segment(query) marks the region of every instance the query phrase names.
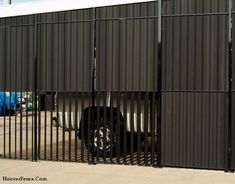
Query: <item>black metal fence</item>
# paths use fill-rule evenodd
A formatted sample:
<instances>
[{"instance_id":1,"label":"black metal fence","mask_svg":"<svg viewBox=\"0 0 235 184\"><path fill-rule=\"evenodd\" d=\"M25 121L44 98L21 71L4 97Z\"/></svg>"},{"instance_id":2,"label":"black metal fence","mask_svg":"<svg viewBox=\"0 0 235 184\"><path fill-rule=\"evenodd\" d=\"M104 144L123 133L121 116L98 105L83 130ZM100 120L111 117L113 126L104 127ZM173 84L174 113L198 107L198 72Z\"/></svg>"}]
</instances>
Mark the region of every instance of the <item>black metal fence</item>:
<instances>
[{"instance_id":1,"label":"black metal fence","mask_svg":"<svg viewBox=\"0 0 235 184\"><path fill-rule=\"evenodd\" d=\"M233 109L234 104L232 79L234 74L234 59L232 51L232 42L234 37L231 22L234 13L232 8L235 2L228 0L205 0L201 1L191 0L162 0L152 2L95 8L6 18L0 19L0 89L3 93L2 102L2 117L0 117L0 153L3 158L42 160L56 160L93 163L108 163L140 165L186 167L231 170L235 168L234 114Z\"/></svg>"},{"instance_id":2,"label":"black metal fence","mask_svg":"<svg viewBox=\"0 0 235 184\"><path fill-rule=\"evenodd\" d=\"M162 31L163 41L163 54L162 69L163 73L162 78L163 82L162 93L162 161L165 165L183 167L212 168L222 169L227 167L228 163L228 140L229 110L230 108L228 103L230 90L229 87L229 22L229 1L173 1L166 1L163 14L163 27Z\"/></svg>"}]
</instances>

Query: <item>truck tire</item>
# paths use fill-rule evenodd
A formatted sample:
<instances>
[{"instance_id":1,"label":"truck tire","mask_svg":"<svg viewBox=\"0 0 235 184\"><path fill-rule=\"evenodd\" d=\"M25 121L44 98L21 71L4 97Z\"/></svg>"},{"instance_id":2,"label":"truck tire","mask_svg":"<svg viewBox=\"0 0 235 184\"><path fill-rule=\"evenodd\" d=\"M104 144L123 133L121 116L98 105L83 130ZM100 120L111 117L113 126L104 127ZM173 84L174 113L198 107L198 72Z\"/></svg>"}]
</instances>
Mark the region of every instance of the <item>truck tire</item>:
<instances>
[{"instance_id":1,"label":"truck tire","mask_svg":"<svg viewBox=\"0 0 235 184\"><path fill-rule=\"evenodd\" d=\"M120 125L120 129L117 125L117 122L115 116L113 119L113 125L111 125L112 122L110 116L109 116L105 119L103 115L101 115L99 119L96 116L94 119L93 127L91 123L90 126L85 126L85 144L90 154L97 156L103 157L105 156L110 157L111 155L114 156L117 154L118 146L119 146L120 153L121 151L122 145L121 147L122 140L121 136L122 138L123 127L121 123ZM88 123L85 124L88 125Z\"/></svg>"}]
</instances>

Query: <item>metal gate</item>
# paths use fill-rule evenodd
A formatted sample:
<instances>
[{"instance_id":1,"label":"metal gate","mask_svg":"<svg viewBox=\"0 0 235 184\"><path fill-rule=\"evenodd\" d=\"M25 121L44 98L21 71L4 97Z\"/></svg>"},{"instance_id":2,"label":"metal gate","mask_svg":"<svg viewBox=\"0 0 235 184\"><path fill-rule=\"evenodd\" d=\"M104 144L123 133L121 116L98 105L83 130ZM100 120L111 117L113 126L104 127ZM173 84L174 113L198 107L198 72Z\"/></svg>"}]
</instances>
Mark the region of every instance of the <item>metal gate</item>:
<instances>
[{"instance_id":1,"label":"metal gate","mask_svg":"<svg viewBox=\"0 0 235 184\"><path fill-rule=\"evenodd\" d=\"M233 108L234 104L232 78L234 66L232 52L232 41L233 35L231 22L233 14L232 6L235 2L228 0L204 0L200 1L192 0L160 0L151 2L48 13L0 19L0 88L2 96L0 103L2 110L0 121L0 154L4 158L84 162L91 164L102 163L141 165L158 167L167 166L218 169L229 170L234 169L234 125Z\"/></svg>"}]
</instances>

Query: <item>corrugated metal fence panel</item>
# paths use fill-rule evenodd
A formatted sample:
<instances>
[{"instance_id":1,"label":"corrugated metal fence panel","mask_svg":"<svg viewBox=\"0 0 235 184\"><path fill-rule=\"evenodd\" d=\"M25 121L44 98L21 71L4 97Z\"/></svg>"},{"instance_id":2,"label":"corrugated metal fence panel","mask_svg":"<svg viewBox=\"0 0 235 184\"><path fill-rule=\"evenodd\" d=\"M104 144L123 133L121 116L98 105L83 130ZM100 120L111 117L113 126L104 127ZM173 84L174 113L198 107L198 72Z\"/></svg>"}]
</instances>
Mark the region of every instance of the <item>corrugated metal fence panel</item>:
<instances>
[{"instance_id":1,"label":"corrugated metal fence panel","mask_svg":"<svg viewBox=\"0 0 235 184\"><path fill-rule=\"evenodd\" d=\"M222 94L194 93L185 93L163 93L162 98L163 107L162 108L163 113L162 126L162 165L168 166L202 168L221 169L226 168L227 159L226 148L227 150L226 135L227 109L226 95Z\"/></svg>"},{"instance_id":2,"label":"corrugated metal fence panel","mask_svg":"<svg viewBox=\"0 0 235 184\"><path fill-rule=\"evenodd\" d=\"M231 141L232 145L232 161L231 166L234 170L235 168L235 112L235 84L234 79L235 81L235 52L234 54L235 48L235 16L235 0L232 0L232 18L233 21L232 22L233 29L232 30L232 48L233 52L232 57L232 80L233 78L232 87L232 119L232 139Z\"/></svg>"},{"instance_id":3,"label":"corrugated metal fence panel","mask_svg":"<svg viewBox=\"0 0 235 184\"><path fill-rule=\"evenodd\" d=\"M157 2L152 2L150 3L134 4L122 6L106 7L97 9L96 22L96 33L97 63L97 90L130 91L152 91L156 89L157 73L157 41L158 21L156 16L157 14Z\"/></svg>"},{"instance_id":4,"label":"corrugated metal fence panel","mask_svg":"<svg viewBox=\"0 0 235 184\"><path fill-rule=\"evenodd\" d=\"M34 30L33 23L34 19L33 16L24 16L22 17L5 18L0 20L0 52L3 53L0 57L0 67L1 65L0 71L1 75L0 82L0 90L11 91L33 91L33 73L34 75L33 64L34 60L33 55L33 36Z\"/></svg>"},{"instance_id":5,"label":"corrugated metal fence panel","mask_svg":"<svg viewBox=\"0 0 235 184\"><path fill-rule=\"evenodd\" d=\"M215 16L200 16L178 17L163 17L163 59L164 57L163 66L163 90L208 90L213 91L217 90L222 91L228 89L227 72L227 64L228 30L227 26L228 19L228 15L219 15Z\"/></svg>"},{"instance_id":6,"label":"corrugated metal fence panel","mask_svg":"<svg viewBox=\"0 0 235 184\"><path fill-rule=\"evenodd\" d=\"M163 0L163 10L164 14L168 15L177 14L191 14L206 13L210 13L227 12L228 5L228 1L226 0Z\"/></svg>"},{"instance_id":7,"label":"corrugated metal fence panel","mask_svg":"<svg viewBox=\"0 0 235 184\"><path fill-rule=\"evenodd\" d=\"M92 9L87 9L85 10L80 10L43 14L39 15L38 41L39 57L39 90L44 91L56 90L57 91L92 91L92 59L93 55L92 34Z\"/></svg>"},{"instance_id":8,"label":"corrugated metal fence panel","mask_svg":"<svg viewBox=\"0 0 235 184\"><path fill-rule=\"evenodd\" d=\"M162 110L162 158L163 165L184 167L211 168L222 169L226 167L227 159L227 136L226 132L228 111L227 106L227 96L226 92L228 88L228 55L227 51L228 47L228 15L174 16L163 16L163 79ZM172 12L179 14L199 12L205 12L197 6L188 12L181 11L177 12ZM225 3L219 8L228 6ZM175 2L174 7L180 6ZM214 12L213 8L207 12ZM218 7L214 3L212 7ZM186 5L180 4L181 8ZM170 6L170 1L166 1ZM225 11L226 9L220 10Z\"/></svg>"}]
</instances>

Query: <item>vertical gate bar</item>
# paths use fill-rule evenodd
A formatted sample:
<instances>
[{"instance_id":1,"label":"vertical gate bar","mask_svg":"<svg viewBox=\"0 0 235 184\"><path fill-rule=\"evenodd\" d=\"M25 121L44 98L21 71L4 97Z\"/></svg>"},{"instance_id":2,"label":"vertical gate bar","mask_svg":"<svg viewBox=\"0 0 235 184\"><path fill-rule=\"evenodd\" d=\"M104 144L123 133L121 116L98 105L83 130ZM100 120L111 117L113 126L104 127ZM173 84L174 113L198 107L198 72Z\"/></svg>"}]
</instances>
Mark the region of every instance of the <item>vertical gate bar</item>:
<instances>
[{"instance_id":1,"label":"vertical gate bar","mask_svg":"<svg viewBox=\"0 0 235 184\"><path fill-rule=\"evenodd\" d=\"M71 140L71 131L72 127L71 122L72 118L71 120L71 110L72 96L71 92L70 90L68 97L69 97L68 101L69 99L69 112L68 117L69 115L68 119L69 131L69 143L68 147L69 145L68 151L69 163L71 160L71 145L72 147Z\"/></svg>"},{"instance_id":2,"label":"vertical gate bar","mask_svg":"<svg viewBox=\"0 0 235 184\"><path fill-rule=\"evenodd\" d=\"M32 98L32 115L30 119L31 119L31 160L34 161L34 109L33 111L34 107L34 102L33 104L34 100L33 96L34 86L34 80L32 80L32 92L31 90L32 94L31 92ZM35 20L35 15L34 18L34 24L32 28L33 33L32 40L33 43L32 44L34 47L34 43L35 25L36 21ZM34 54L32 57L32 68L29 69L34 71ZM32 76L34 79L33 73Z\"/></svg>"},{"instance_id":3,"label":"vertical gate bar","mask_svg":"<svg viewBox=\"0 0 235 184\"><path fill-rule=\"evenodd\" d=\"M58 162L59 158L59 121L61 121L59 114L59 109L58 105L59 107L58 102L58 93L56 93L56 159ZM58 90L58 85L57 88Z\"/></svg>"},{"instance_id":4,"label":"vertical gate bar","mask_svg":"<svg viewBox=\"0 0 235 184\"><path fill-rule=\"evenodd\" d=\"M60 59L60 24L57 24L58 32L58 37L57 35L58 43L57 57L58 59L57 64L57 68L56 75L57 73L56 79L57 77L56 81L57 79L56 90L57 90L56 93L56 122L57 120L56 127L56 159L58 162L59 158L59 125L62 120L60 117L64 116L59 111L59 102L58 97L59 85L60 87L59 82L59 75L60 71L59 73L60 68L59 64L60 62L59 57ZM58 18L59 20L59 16L58 14Z\"/></svg>"},{"instance_id":5,"label":"vertical gate bar","mask_svg":"<svg viewBox=\"0 0 235 184\"><path fill-rule=\"evenodd\" d=\"M109 27L110 21L112 25L112 21L105 20L105 49L106 53L105 54L105 65L103 66L104 68L105 73L107 70L107 63L109 62L108 59L109 52L107 52L109 44L109 40L110 34ZM103 94L103 113L102 111L103 117L103 123L106 124L106 116L105 118L106 114L106 106L105 97L106 99L105 94L106 96L105 90L107 90L107 87L105 83L105 88L102 90L104 90L102 96ZM103 160L105 164L106 162L106 147L103 152ZM107 20L108 11L107 7L106 9L105 7L105 17ZM106 146L106 139L105 142L104 146ZM100 27L102 26L99 26L99 33L100 31ZM112 82L112 77L110 77L111 79ZM112 57L112 52L111 55ZM100 69L100 65L99 68ZM98 71L100 72L100 70ZM103 126L104 128L104 125Z\"/></svg>"},{"instance_id":6,"label":"vertical gate bar","mask_svg":"<svg viewBox=\"0 0 235 184\"><path fill-rule=\"evenodd\" d=\"M124 123L123 138L123 154L124 152L123 157L123 162L126 166L127 162L127 93L125 90L124 96L124 100L123 98L124 102Z\"/></svg>"},{"instance_id":7,"label":"vertical gate bar","mask_svg":"<svg viewBox=\"0 0 235 184\"><path fill-rule=\"evenodd\" d=\"M117 153L117 163L120 164L120 152L121 140L121 136L120 138L121 134L121 125L120 110L120 96L118 91L115 96L117 100L117 149L116 147Z\"/></svg>"},{"instance_id":8,"label":"vertical gate bar","mask_svg":"<svg viewBox=\"0 0 235 184\"><path fill-rule=\"evenodd\" d=\"M93 120L91 116L92 115L93 117L93 109L91 113L91 108L88 108L88 124L87 128L88 127L85 131L87 131L86 134L87 135L89 135L89 131L91 127L92 126L90 126L93 121L91 120ZM88 164L90 164L94 163L93 157L92 155L92 159L91 161L90 154L90 150L91 152L89 144L90 145L91 143L90 136L87 137L88 141L87 154ZM94 104L91 104L92 95L89 91L88 95L89 107L92 105Z\"/></svg>"},{"instance_id":9,"label":"vertical gate bar","mask_svg":"<svg viewBox=\"0 0 235 184\"><path fill-rule=\"evenodd\" d=\"M44 160L46 160L47 156L47 120L46 105L46 96L44 93Z\"/></svg>"},{"instance_id":10,"label":"vertical gate bar","mask_svg":"<svg viewBox=\"0 0 235 184\"><path fill-rule=\"evenodd\" d=\"M18 132L17 127L17 113L15 113L15 159L17 159L17 136ZM16 103L17 99L17 96L16 98L17 92L16 94L17 88L17 81L15 78L15 85L16 83L15 88L16 89L14 93L14 100ZM12 110L11 109L10 107L10 114ZM17 75L17 71L16 74L14 75Z\"/></svg>"},{"instance_id":11,"label":"vertical gate bar","mask_svg":"<svg viewBox=\"0 0 235 184\"><path fill-rule=\"evenodd\" d=\"M107 120L107 110L106 105L107 107L106 101L106 97L107 99L108 94L107 92L103 92L103 123L105 123L101 126L103 126L103 131L104 129L103 134L105 135L103 135L104 137L103 142L104 140L103 144L104 148L103 153L102 157L103 155L103 162L106 163L106 156L107 152L106 148L107 142L106 138L107 130L106 132Z\"/></svg>"},{"instance_id":12,"label":"vertical gate bar","mask_svg":"<svg viewBox=\"0 0 235 184\"><path fill-rule=\"evenodd\" d=\"M63 120L63 124L62 137L62 160L65 161L65 119L66 121L65 114L65 98L66 96L64 92L62 93L63 107L63 116L62 114L63 119L62 122Z\"/></svg>"},{"instance_id":13,"label":"vertical gate bar","mask_svg":"<svg viewBox=\"0 0 235 184\"><path fill-rule=\"evenodd\" d=\"M155 123L156 121L155 114L156 106L155 108L156 103L155 98L156 98L155 94L156 90L155 86L156 82L156 76L157 78L156 71L157 73L156 69L157 63L153 62L153 72L154 70L153 79L153 89L151 101L151 117L150 115L151 121L151 164L154 168L156 165L156 147L155 145L156 141L155 137L156 133L156 128ZM157 47L156 43L154 46L154 59L156 59L157 53L155 52ZM155 18L153 23L154 29L153 28L155 34L156 31L156 20ZM158 5L157 1L154 6L155 6L154 13L155 16L156 14L156 8ZM156 40L157 36L158 35L154 34L154 41Z\"/></svg>"},{"instance_id":14,"label":"vertical gate bar","mask_svg":"<svg viewBox=\"0 0 235 184\"><path fill-rule=\"evenodd\" d=\"M39 94L38 103L38 151L37 149L38 153L38 159L40 159L41 153L41 102L42 104L41 99L40 95Z\"/></svg>"},{"instance_id":15,"label":"vertical gate bar","mask_svg":"<svg viewBox=\"0 0 235 184\"><path fill-rule=\"evenodd\" d=\"M51 105L50 118L50 160L53 160L53 110L54 104L53 91L51 91L51 96L50 94L51 98L50 100L51 102L50 107ZM51 80L53 80L52 78ZM52 61L53 63L53 60Z\"/></svg>"},{"instance_id":16,"label":"vertical gate bar","mask_svg":"<svg viewBox=\"0 0 235 184\"><path fill-rule=\"evenodd\" d=\"M89 135L90 134L85 134L85 129L84 125L85 127L85 121L83 117L81 120L81 124L80 128L81 132L80 131L81 139L81 161L83 164L84 160L84 154L85 152L84 153L85 143L84 145L85 141L85 135ZM83 59L82 66L84 70L85 62L85 51L84 47L85 43L85 28L86 24L84 23L83 22L82 29L82 34L83 36L82 41L83 45L82 50L82 61ZM81 117L84 111L85 95L84 93L85 89L84 74L83 72L82 79L82 96L81 113L82 111L81 115ZM85 20L85 12L83 12L82 15L82 19Z\"/></svg>"},{"instance_id":17,"label":"vertical gate bar","mask_svg":"<svg viewBox=\"0 0 235 184\"><path fill-rule=\"evenodd\" d=\"M96 64L95 66L96 61L95 60L96 54L95 49L96 51L96 40L95 42L96 34L96 8L93 8L92 11L92 34L91 45L91 49L92 71L92 101L91 118L91 129L93 133L95 128L94 126L94 122L96 114L94 109L95 103L95 96L96 98L95 91L95 77L94 79L96 72ZM92 145L91 148L91 153L95 152L94 151L94 135L92 132L90 143ZM94 154L92 154L92 160L91 164L95 164ZM88 135L90 134L88 128Z\"/></svg>"},{"instance_id":18,"label":"vertical gate bar","mask_svg":"<svg viewBox=\"0 0 235 184\"><path fill-rule=\"evenodd\" d=\"M113 75L114 69L113 69L114 64L113 64L115 60L114 58L115 48L114 46L115 42L114 25L114 21L113 19L111 29L112 41L111 58L112 56L111 67L111 92L109 92L110 96L110 105L109 103L110 108L108 112L109 118L110 118L110 122L107 123L109 123L111 132L110 133L110 156L109 154L110 158L111 165L113 162L113 137L115 132L112 131L114 130L113 127L114 124L113 119L114 121L113 114L113 97L114 85L113 83L114 79ZM116 8L113 8L112 11L112 17L114 17L114 9ZM116 125L115 128L116 130Z\"/></svg>"},{"instance_id":19,"label":"vertical gate bar","mask_svg":"<svg viewBox=\"0 0 235 184\"><path fill-rule=\"evenodd\" d=\"M15 72L15 79L14 77L15 82L15 86L14 84L15 89L14 91L15 93L12 93L15 95L13 96L15 103L17 99L16 97L17 87L17 76L18 72L17 67L19 61L18 58L18 48L17 50L18 42L18 26L16 26L15 29L15 69L14 74ZM15 118L15 122L14 120L15 126L15 159L17 159L17 113L16 112L14 116ZM12 110L10 106L10 114ZM16 18L16 25L18 21L17 20Z\"/></svg>"},{"instance_id":20,"label":"vertical gate bar","mask_svg":"<svg viewBox=\"0 0 235 184\"><path fill-rule=\"evenodd\" d=\"M64 81L63 86L63 97L62 95L63 103L63 125L62 142L62 160L65 161L65 125L67 117L66 106L66 101L67 96L65 90L66 92L66 86L65 82L66 84L65 78L66 80L66 46L65 48L66 42L66 32L67 28L66 24L62 24L63 26L63 41L64 45L62 47L64 52L63 63L64 67L63 65L63 71L64 73L63 78L64 76L63 81ZM66 18L66 14L64 13L63 19L65 20Z\"/></svg>"},{"instance_id":21,"label":"vertical gate bar","mask_svg":"<svg viewBox=\"0 0 235 184\"><path fill-rule=\"evenodd\" d=\"M75 133L74 137L75 143L74 141L75 146L75 150L74 154L75 158L75 162L79 161L78 160L78 150L77 152L78 146L78 136L80 132L77 131L79 131L78 126L78 95L80 94L76 93L75 94L75 109L74 107L75 113ZM78 36L79 38L78 34L76 34L75 35L75 52L76 50L75 55L76 62L77 60L78 62ZM78 23L73 26L77 29L75 29L77 32L78 33L79 28L79 24ZM78 85L76 81L75 87L75 91L79 90L78 89ZM75 75L76 79L78 79L78 73L77 71ZM76 68L77 70L78 68L78 63L77 61L75 66ZM78 13L77 11L77 19L78 17L79 11ZM84 47L84 41L83 43L83 49ZM82 116L82 112L81 114L81 118L83 118ZM83 59L84 61L84 58Z\"/></svg>"},{"instance_id":22,"label":"vertical gate bar","mask_svg":"<svg viewBox=\"0 0 235 184\"><path fill-rule=\"evenodd\" d=\"M137 163L140 167L141 163L141 92L138 92L137 107Z\"/></svg>"},{"instance_id":23,"label":"vertical gate bar","mask_svg":"<svg viewBox=\"0 0 235 184\"><path fill-rule=\"evenodd\" d=\"M141 91L139 91L138 95L137 106L137 164L140 165L141 165L141 129L142 121L141 114L142 116L141 109L141 96L142 92ZM139 58L141 63L142 53L142 21L140 18L139 29L140 27L139 36L140 43L139 50ZM141 72L142 68L140 66L139 68L139 78L141 79ZM139 90L142 90L141 89L141 81L140 79L139 81ZM142 8L140 8L140 15L142 15Z\"/></svg>"},{"instance_id":24,"label":"vertical gate bar","mask_svg":"<svg viewBox=\"0 0 235 184\"><path fill-rule=\"evenodd\" d=\"M114 149L113 145L114 141L113 136L116 135L116 132L113 132L114 128L114 115L113 100L113 96L114 96L113 92L110 92L110 111L107 112L110 112L110 131L111 129L110 136L110 159L111 165L113 162L113 155ZM116 125L115 128L116 130Z\"/></svg>"},{"instance_id":25,"label":"vertical gate bar","mask_svg":"<svg viewBox=\"0 0 235 184\"><path fill-rule=\"evenodd\" d=\"M69 57L69 64L70 62L69 71L70 71L69 76L69 92L70 90L69 99L69 161L71 161L71 145L72 147L71 140L72 135L71 132L72 128L71 121L72 121L71 116L71 105L72 101L71 103L72 97L71 90L72 86L71 85L72 81L71 83L72 77L71 79L72 63L71 65L72 59L72 23L69 23L69 46L70 50ZM70 11L70 20L72 20L72 14Z\"/></svg>"},{"instance_id":26,"label":"vertical gate bar","mask_svg":"<svg viewBox=\"0 0 235 184\"><path fill-rule=\"evenodd\" d=\"M133 68L132 75L132 90L130 102L130 143L130 162L132 166L134 163L133 155L134 153L134 109L133 111L134 105L134 96L133 92L134 88L134 70ZM135 50L135 19L133 19L132 22L132 37L133 35L132 44L132 66L134 67ZM133 16L135 15L135 7L134 5L132 6Z\"/></svg>"},{"instance_id":27,"label":"vertical gate bar","mask_svg":"<svg viewBox=\"0 0 235 184\"><path fill-rule=\"evenodd\" d=\"M6 93L4 89L4 123L3 127L4 125L3 130L3 158L7 157L6 156L6 116L5 118L6 114ZM9 143L9 151L10 149L10 141ZM9 153L10 155L10 150Z\"/></svg>"},{"instance_id":28,"label":"vertical gate bar","mask_svg":"<svg viewBox=\"0 0 235 184\"><path fill-rule=\"evenodd\" d=\"M94 64L93 82L94 100L93 100L94 102L96 101L97 110L96 111L95 110L96 114L94 114L92 124L92 155L93 157L96 156L96 163L99 163L99 149L98 149L100 146L100 137L99 133L100 127L100 100L101 102L100 93L100 87L99 85L96 89L96 82L95 77L99 77L100 73L100 68L99 66L97 67L96 56L96 18L96 11L97 10L93 9L93 18L94 18L93 22L94 22L93 32L94 38L93 36L94 42L93 48L94 50L94 54L93 59L94 57L94 61L93 66ZM97 131L97 143L95 148L95 140L94 133L96 129ZM97 68L97 70L96 71L96 66ZM96 155L94 154L95 152L96 154ZM94 105L96 104L92 104ZM94 106L93 107L94 109Z\"/></svg>"},{"instance_id":29,"label":"vertical gate bar","mask_svg":"<svg viewBox=\"0 0 235 184\"><path fill-rule=\"evenodd\" d=\"M50 117L50 160L54 159L53 158L53 105L54 107L53 103L54 103L53 97L53 93L51 90L51 96L50 94L51 98L50 101L51 99L51 105L50 103L51 108Z\"/></svg>"},{"instance_id":30,"label":"vertical gate bar","mask_svg":"<svg viewBox=\"0 0 235 184\"><path fill-rule=\"evenodd\" d=\"M41 159L41 136L42 138L41 133L41 122L42 124L41 111L42 107L41 106L42 101L41 96L39 91L38 105L39 103L38 110L38 151L37 149L38 153L38 159ZM40 24L39 31L37 32L37 36L38 40L40 40L38 47L38 53L41 53L42 53L42 47L41 34L42 30L41 27L42 27ZM38 75L39 74L38 78L40 79L41 77L41 73L40 69L41 69L40 65L39 65L38 69L39 71ZM41 61L42 59L42 58L41 54L39 54L38 57L38 61ZM29 118L27 117L28 115L28 111L26 111L26 118ZM27 93L27 104L28 102L28 92ZM40 81L39 84L41 87ZM38 21L40 21L39 19ZM28 91L30 90L26 90ZM27 77L28 79L28 76Z\"/></svg>"},{"instance_id":31,"label":"vertical gate bar","mask_svg":"<svg viewBox=\"0 0 235 184\"><path fill-rule=\"evenodd\" d=\"M27 39L26 55L27 59L26 58L27 62L27 66L26 73L27 71L26 78L27 76L26 85L26 141L25 139L26 143L26 160L28 160L29 152L29 142L28 144L29 138L29 126L28 109L28 100L29 92L28 94L29 88L29 71L30 73L29 68L30 70L29 65L29 46L30 44L29 33L31 29L31 27L28 27L26 31Z\"/></svg>"},{"instance_id":32,"label":"vertical gate bar","mask_svg":"<svg viewBox=\"0 0 235 184\"><path fill-rule=\"evenodd\" d=\"M85 144L84 146L85 135L84 130L85 130L84 126L85 126L84 118L82 118L80 130L81 130L81 162L84 162L84 150ZM85 96L84 92L82 92L81 101L82 99L81 108L81 112L83 112L84 106Z\"/></svg>"},{"instance_id":33,"label":"vertical gate bar","mask_svg":"<svg viewBox=\"0 0 235 184\"><path fill-rule=\"evenodd\" d=\"M134 92L131 93L130 109L130 131L131 135L130 140L130 151L131 149L130 153L131 153L130 157L130 161L131 165L134 165Z\"/></svg>"},{"instance_id":34,"label":"vertical gate bar","mask_svg":"<svg viewBox=\"0 0 235 184\"><path fill-rule=\"evenodd\" d=\"M12 40L11 35L12 30L11 32L11 27L9 27L9 89L10 93L12 89L10 88L12 88L11 81L12 83L11 73L12 75L11 70L11 59L12 61L11 52L12 42L11 44ZM11 113L9 113L9 158L11 158ZM10 101L10 105L11 103L11 92L9 95Z\"/></svg>"},{"instance_id":35,"label":"vertical gate bar","mask_svg":"<svg viewBox=\"0 0 235 184\"><path fill-rule=\"evenodd\" d=\"M148 113L148 104L149 106L148 100L149 102L149 96L148 92L145 92L144 108L144 165L147 166L148 164L148 120L149 122Z\"/></svg>"},{"instance_id":36,"label":"vertical gate bar","mask_svg":"<svg viewBox=\"0 0 235 184\"><path fill-rule=\"evenodd\" d=\"M155 166L155 92L152 93L152 97L151 110L152 110L151 115L151 164L154 168Z\"/></svg>"},{"instance_id":37,"label":"vertical gate bar","mask_svg":"<svg viewBox=\"0 0 235 184\"><path fill-rule=\"evenodd\" d=\"M117 142L116 146L117 156L117 163L120 164L120 156L121 140L122 140L120 136L122 135L121 130L121 125L120 112L121 112L120 107L120 97L119 92L121 92L117 90L114 97L115 98L117 99L117 131ZM121 53L122 37L122 22L120 18L118 22L119 24L119 30L118 28L119 35L118 33L119 45L118 49L119 51L119 58L118 63L119 61L118 69L119 73L118 78L118 86L120 90L121 88L121 63ZM119 8L119 15L121 15L121 8Z\"/></svg>"},{"instance_id":38,"label":"vertical gate bar","mask_svg":"<svg viewBox=\"0 0 235 184\"><path fill-rule=\"evenodd\" d=\"M22 50L21 51L21 67L20 71L21 77L20 76L21 80L21 84L20 82L21 87L20 94L21 101L20 110L20 156L22 160L23 155L22 157L23 147L23 113L22 115L23 111L22 106L23 90L23 65L24 55ZM23 48L24 42L25 42L24 35L24 28L28 29L26 28L28 27L22 27L21 34L21 48Z\"/></svg>"},{"instance_id":39,"label":"vertical gate bar","mask_svg":"<svg viewBox=\"0 0 235 184\"><path fill-rule=\"evenodd\" d=\"M23 44L23 40L24 42L23 37L24 27L21 27L21 40L20 38L21 44L21 58L20 73L20 159L22 159L22 150L23 138L22 119L22 92L23 88L22 84L23 78L23 73L22 71L23 67L22 69L23 61L23 51L22 49L24 45Z\"/></svg>"},{"instance_id":40,"label":"vertical gate bar","mask_svg":"<svg viewBox=\"0 0 235 184\"><path fill-rule=\"evenodd\" d=\"M75 109L74 107L75 111L75 137L74 135L75 141L75 162L77 162L78 158L77 159L78 154L77 156L78 153L77 150L78 146L78 142L77 139L78 141L77 135L78 137L78 93L76 93L75 96ZM83 117L82 118L83 120Z\"/></svg>"},{"instance_id":41,"label":"vertical gate bar","mask_svg":"<svg viewBox=\"0 0 235 184\"><path fill-rule=\"evenodd\" d=\"M227 163L228 161L227 167L228 167L227 169L231 171L232 161L232 149L231 151L232 143L232 62L233 64L232 59L232 0L229 0L229 20L228 24L229 30L229 43L228 47L229 51L228 53L229 55L228 68L229 66L228 73L229 84L228 95L228 151L227 149L228 154L228 158Z\"/></svg>"},{"instance_id":42,"label":"vertical gate bar","mask_svg":"<svg viewBox=\"0 0 235 184\"><path fill-rule=\"evenodd\" d=\"M43 72L45 76L44 81L44 89L47 88L47 66L46 68L48 61L48 53L47 38L48 40L47 30L48 24L44 24L43 28L44 28L43 34L44 32L43 38L44 42L45 40L44 44L45 48L43 48L44 50L44 58L45 56L44 64L44 68L42 68ZM44 92L44 160L48 159L47 158L47 109L46 105L47 103L46 98L47 92ZM45 20L45 17L46 17L46 22L47 20L47 16L44 16L43 16Z\"/></svg>"},{"instance_id":43,"label":"vertical gate bar","mask_svg":"<svg viewBox=\"0 0 235 184\"><path fill-rule=\"evenodd\" d=\"M124 43L125 47L125 89L123 101L124 103L123 102L124 108L123 106L124 111L123 134L123 163L126 165L127 164L126 159L127 153L127 149L126 151L127 147L126 143L127 141L127 62L128 62L127 60L128 56L127 51L128 47L127 42L128 38L127 40L127 33L128 29L127 26L128 28L127 20L124 21L126 21L125 28L125 34L124 32L125 38L125 45ZM128 15L128 9L126 5L126 9L125 14Z\"/></svg>"},{"instance_id":44,"label":"vertical gate bar","mask_svg":"<svg viewBox=\"0 0 235 184\"><path fill-rule=\"evenodd\" d=\"M34 96L33 91L34 86L32 86L32 112L31 123L32 121L31 128L31 139L32 137L31 142L31 155L32 161L36 161L34 159L34 137L35 139L34 135L35 131L34 133L34 102L33 104L34 100ZM32 85L34 85L34 81L33 80ZM33 63L34 59L34 57L32 60ZM34 70L33 66L31 69Z\"/></svg>"},{"instance_id":45,"label":"vertical gate bar","mask_svg":"<svg viewBox=\"0 0 235 184\"><path fill-rule=\"evenodd\" d=\"M101 94L100 91L97 91L97 115L96 113L97 120L96 118L94 122L93 122L95 126L95 130L97 130L97 145L95 149L97 150L93 151L97 153L96 155L97 163L99 163L100 151L99 153L100 141L100 133L99 135L100 128L100 124L101 116L100 118L101 113L100 106L101 96L100 98ZM93 130L94 134L96 133Z\"/></svg>"},{"instance_id":46,"label":"vertical gate bar","mask_svg":"<svg viewBox=\"0 0 235 184\"><path fill-rule=\"evenodd\" d=\"M38 30L37 15L34 16L35 21L34 24L35 22L34 29L34 84L35 82L34 87L34 161L38 160L37 159L37 71L38 73L37 68L37 32Z\"/></svg>"},{"instance_id":47,"label":"vertical gate bar","mask_svg":"<svg viewBox=\"0 0 235 184\"><path fill-rule=\"evenodd\" d=\"M158 0L158 10L157 8L158 14L158 51L157 70L157 109L157 158L157 166L160 167L161 167L161 119L162 121L161 112L162 114L161 107L161 101L162 79L162 0Z\"/></svg>"},{"instance_id":48,"label":"vertical gate bar","mask_svg":"<svg viewBox=\"0 0 235 184\"><path fill-rule=\"evenodd\" d=\"M51 100L50 98L51 103L50 120L50 159L53 160L53 118L54 102L54 24L50 25L53 27L51 29L52 33L51 38L52 44L51 42L52 46L51 45L52 54L51 52L52 57L51 62L51 92L50 96ZM55 21L55 17L53 12L52 15L52 20Z\"/></svg>"},{"instance_id":49,"label":"vertical gate bar","mask_svg":"<svg viewBox=\"0 0 235 184\"><path fill-rule=\"evenodd\" d=\"M149 127L149 122L151 122L151 120L150 118L149 120L149 114L151 114L151 110L149 110L150 105L149 102L151 98L150 98L148 86L149 82L148 80L149 80L148 76L149 70L148 71L149 63L149 31L149 19L146 19L147 23L147 31L146 46L147 44L146 53L146 92L147 90L146 97L146 107L145 124L144 122L145 128L145 149L145 158L144 156L145 161L145 165L149 165L149 147L148 149L149 145L148 136L149 132L149 128L151 129L151 126ZM149 6L147 6L147 12L149 12ZM151 115L150 117L151 119Z\"/></svg>"}]
</instances>

